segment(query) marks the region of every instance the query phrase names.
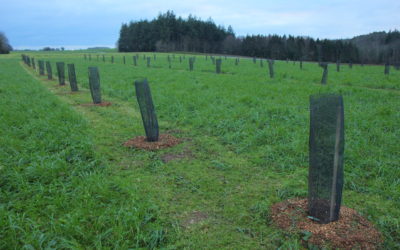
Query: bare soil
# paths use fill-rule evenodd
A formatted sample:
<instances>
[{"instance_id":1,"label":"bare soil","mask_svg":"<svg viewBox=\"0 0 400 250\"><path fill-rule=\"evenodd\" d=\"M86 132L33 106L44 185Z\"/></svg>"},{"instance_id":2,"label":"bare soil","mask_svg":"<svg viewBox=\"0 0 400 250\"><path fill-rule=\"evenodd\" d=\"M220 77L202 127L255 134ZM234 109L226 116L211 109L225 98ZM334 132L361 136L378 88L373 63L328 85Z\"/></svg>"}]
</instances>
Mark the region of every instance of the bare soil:
<instances>
[{"instance_id":1,"label":"bare soil","mask_svg":"<svg viewBox=\"0 0 400 250\"><path fill-rule=\"evenodd\" d=\"M110 102L102 102L98 104L90 103L80 104L80 106L88 107L92 106L96 106L105 107L110 106L113 104Z\"/></svg>"},{"instance_id":2,"label":"bare soil","mask_svg":"<svg viewBox=\"0 0 400 250\"><path fill-rule=\"evenodd\" d=\"M382 235L376 230L372 224L360 215L353 209L342 206L341 207L339 220L326 224L321 224L309 218L307 213L308 205L307 199L293 199L275 204L271 207L271 215L272 221L280 228L295 233L310 233L310 237L307 239L308 243L319 246L328 246L333 248L346 249L379 249L382 242Z\"/></svg>"},{"instance_id":3,"label":"bare soil","mask_svg":"<svg viewBox=\"0 0 400 250\"><path fill-rule=\"evenodd\" d=\"M151 151L165 148L172 147L180 143L182 139L180 139L168 134L162 134L159 136L159 140L155 142L151 142L147 141L145 136L138 136L129 140L123 144L126 147L132 147Z\"/></svg>"},{"instance_id":4,"label":"bare soil","mask_svg":"<svg viewBox=\"0 0 400 250\"><path fill-rule=\"evenodd\" d=\"M174 160L178 160L188 158L193 158L193 156L192 151L186 148L181 152L177 153L168 153L161 156L161 160L165 163L167 163Z\"/></svg>"},{"instance_id":5,"label":"bare soil","mask_svg":"<svg viewBox=\"0 0 400 250\"><path fill-rule=\"evenodd\" d=\"M209 218L208 214L205 213L200 211L193 211L184 218L181 224L183 228L189 228L193 225L200 223L205 220Z\"/></svg>"}]
</instances>

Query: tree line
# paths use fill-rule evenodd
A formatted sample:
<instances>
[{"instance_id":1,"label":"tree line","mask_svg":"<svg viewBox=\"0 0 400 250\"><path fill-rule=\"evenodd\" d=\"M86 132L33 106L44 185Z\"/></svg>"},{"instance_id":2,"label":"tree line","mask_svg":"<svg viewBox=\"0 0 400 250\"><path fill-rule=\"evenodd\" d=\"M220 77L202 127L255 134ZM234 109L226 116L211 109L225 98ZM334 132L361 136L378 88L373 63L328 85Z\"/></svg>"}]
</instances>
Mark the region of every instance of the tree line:
<instances>
[{"instance_id":1,"label":"tree line","mask_svg":"<svg viewBox=\"0 0 400 250\"><path fill-rule=\"evenodd\" d=\"M227 54L267 58L282 60L297 60L358 63L380 63L387 62L400 63L400 31L387 32L381 32L379 38L375 39L372 43L368 42L369 35L360 38L332 40L298 36L258 35L236 36L231 26L227 28L215 24L212 19L203 21L191 15L185 19L176 16L172 11L160 14L151 21L143 20L122 24L120 31L120 36L117 43L118 50L122 52L139 51L149 51L170 52L174 51Z\"/></svg>"},{"instance_id":2,"label":"tree line","mask_svg":"<svg viewBox=\"0 0 400 250\"><path fill-rule=\"evenodd\" d=\"M7 38L3 32L0 32L0 54L6 54L10 53L11 50L12 52L12 48Z\"/></svg>"}]
</instances>

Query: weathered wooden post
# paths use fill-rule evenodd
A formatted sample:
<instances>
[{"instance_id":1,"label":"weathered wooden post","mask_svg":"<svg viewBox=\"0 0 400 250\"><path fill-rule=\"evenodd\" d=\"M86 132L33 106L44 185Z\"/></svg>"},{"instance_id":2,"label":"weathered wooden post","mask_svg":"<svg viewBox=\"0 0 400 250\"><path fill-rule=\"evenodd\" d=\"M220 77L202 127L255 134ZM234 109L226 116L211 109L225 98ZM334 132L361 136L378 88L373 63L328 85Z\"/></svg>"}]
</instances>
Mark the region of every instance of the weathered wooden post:
<instances>
[{"instance_id":1,"label":"weathered wooden post","mask_svg":"<svg viewBox=\"0 0 400 250\"><path fill-rule=\"evenodd\" d=\"M219 57L219 59L216 59L216 73L219 74L221 73L221 65L222 61Z\"/></svg>"},{"instance_id":2,"label":"weathered wooden post","mask_svg":"<svg viewBox=\"0 0 400 250\"><path fill-rule=\"evenodd\" d=\"M58 78L60 86L61 85L65 85L65 66L64 62L58 62L56 63Z\"/></svg>"},{"instance_id":3,"label":"weathered wooden post","mask_svg":"<svg viewBox=\"0 0 400 250\"><path fill-rule=\"evenodd\" d=\"M169 69L171 69L171 58L169 54L167 57L167 58Z\"/></svg>"},{"instance_id":4,"label":"weathered wooden post","mask_svg":"<svg viewBox=\"0 0 400 250\"><path fill-rule=\"evenodd\" d=\"M353 65L353 64L350 60L349 64L349 68L352 69Z\"/></svg>"},{"instance_id":5,"label":"weathered wooden post","mask_svg":"<svg viewBox=\"0 0 400 250\"><path fill-rule=\"evenodd\" d=\"M67 65L68 71L68 78L70 85L72 93L78 91L78 89L76 77L74 64L69 64Z\"/></svg>"},{"instance_id":6,"label":"weathered wooden post","mask_svg":"<svg viewBox=\"0 0 400 250\"><path fill-rule=\"evenodd\" d=\"M340 72L340 60L337 60L336 63L336 68L337 72Z\"/></svg>"},{"instance_id":7,"label":"weathered wooden post","mask_svg":"<svg viewBox=\"0 0 400 250\"><path fill-rule=\"evenodd\" d=\"M31 61L29 56L27 56L27 64L30 68L31 66Z\"/></svg>"},{"instance_id":8,"label":"weathered wooden post","mask_svg":"<svg viewBox=\"0 0 400 250\"><path fill-rule=\"evenodd\" d=\"M149 57L147 57L147 67L150 67L150 62L151 58Z\"/></svg>"},{"instance_id":9,"label":"weathered wooden post","mask_svg":"<svg viewBox=\"0 0 400 250\"><path fill-rule=\"evenodd\" d=\"M238 64L238 58L236 58L235 61L235 66L239 65Z\"/></svg>"},{"instance_id":10,"label":"weathered wooden post","mask_svg":"<svg viewBox=\"0 0 400 250\"><path fill-rule=\"evenodd\" d=\"M385 64L384 70L384 74L386 75L389 75L390 71L390 65L387 61Z\"/></svg>"},{"instance_id":11,"label":"weathered wooden post","mask_svg":"<svg viewBox=\"0 0 400 250\"><path fill-rule=\"evenodd\" d=\"M325 85L326 83L327 85L328 69L328 63L324 62L320 63L319 66L323 68L323 73L321 81L321 84Z\"/></svg>"},{"instance_id":12,"label":"weathered wooden post","mask_svg":"<svg viewBox=\"0 0 400 250\"><path fill-rule=\"evenodd\" d=\"M274 60L270 59L268 61L268 65L270 78L274 78L274 69L273 64L274 66Z\"/></svg>"},{"instance_id":13,"label":"weathered wooden post","mask_svg":"<svg viewBox=\"0 0 400 250\"><path fill-rule=\"evenodd\" d=\"M90 67L88 68L89 76L89 85L92 98L94 104L99 104L102 102L101 98L100 79L99 73L97 67Z\"/></svg>"},{"instance_id":14,"label":"weathered wooden post","mask_svg":"<svg viewBox=\"0 0 400 250\"><path fill-rule=\"evenodd\" d=\"M159 135L159 130L157 118L151 94L150 88L146 79L139 81L135 81L135 85L136 95L140 110L145 131L147 141L151 142L158 141Z\"/></svg>"},{"instance_id":15,"label":"weathered wooden post","mask_svg":"<svg viewBox=\"0 0 400 250\"><path fill-rule=\"evenodd\" d=\"M193 71L194 67L194 59L191 57L190 56L188 63L189 61L189 71Z\"/></svg>"},{"instance_id":16,"label":"weathered wooden post","mask_svg":"<svg viewBox=\"0 0 400 250\"><path fill-rule=\"evenodd\" d=\"M44 61L42 60L38 60L39 68L39 75L44 75Z\"/></svg>"},{"instance_id":17,"label":"weathered wooden post","mask_svg":"<svg viewBox=\"0 0 400 250\"><path fill-rule=\"evenodd\" d=\"M303 67L303 62L304 61L300 60L300 68L302 71Z\"/></svg>"},{"instance_id":18,"label":"weathered wooden post","mask_svg":"<svg viewBox=\"0 0 400 250\"><path fill-rule=\"evenodd\" d=\"M340 211L342 195L343 183L344 147L344 109L342 96L334 94L319 94L310 97L310 124L309 147L309 165L308 188L308 212L311 218L319 222L324 224L338 220Z\"/></svg>"},{"instance_id":19,"label":"weathered wooden post","mask_svg":"<svg viewBox=\"0 0 400 250\"><path fill-rule=\"evenodd\" d=\"M35 60L36 59L32 58L32 65L33 69L37 70L36 69Z\"/></svg>"},{"instance_id":20,"label":"weathered wooden post","mask_svg":"<svg viewBox=\"0 0 400 250\"><path fill-rule=\"evenodd\" d=\"M48 80L52 80L53 79L52 76L52 70L51 65L49 61L46 61L46 68Z\"/></svg>"},{"instance_id":21,"label":"weathered wooden post","mask_svg":"<svg viewBox=\"0 0 400 250\"><path fill-rule=\"evenodd\" d=\"M263 61L264 60L260 59L260 67L263 67Z\"/></svg>"},{"instance_id":22,"label":"weathered wooden post","mask_svg":"<svg viewBox=\"0 0 400 250\"><path fill-rule=\"evenodd\" d=\"M136 66L137 66L137 59L138 57L137 56L133 56L133 65Z\"/></svg>"}]
</instances>

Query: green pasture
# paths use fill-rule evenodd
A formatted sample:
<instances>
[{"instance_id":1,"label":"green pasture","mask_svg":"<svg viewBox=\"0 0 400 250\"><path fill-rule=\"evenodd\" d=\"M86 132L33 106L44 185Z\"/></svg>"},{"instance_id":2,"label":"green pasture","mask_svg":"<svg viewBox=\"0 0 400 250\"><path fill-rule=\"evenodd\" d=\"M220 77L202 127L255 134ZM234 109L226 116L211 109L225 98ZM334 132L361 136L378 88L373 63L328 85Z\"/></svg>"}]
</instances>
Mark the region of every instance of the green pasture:
<instances>
[{"instance_id":1,"label":"green pasture","mask_svg":"<svg viewBox=\"0 0 400 250\"><path fill-rule=\"evenodd\" d=\"M274 61L275 78L269 78L267 63L244 58L235 66L235 57L222 57L222 74L216 74L211 58L204 55L156 53L111 53L87 52L22 52L38 60L50 61L56 76L56 62L74 63L80 92L72 95L68 85L60 88L56 77L51 81L22 63L20 52L0 57L0 249L31 249L54 248L101 249L155 248L174 249L301 249L309 247L301 234L293 235L278 229L270 222L269 209L272 204L292 198L307 196L309 115L309 96L318 93L338 93L343 96L345 108L345 182L343 194L343 205L353 208L373 223L383 233L385 249L400 248L400 128L400 72L392 67L389 75L384 75L384 66L341 65L340 72L336 72L336 64L329 64L328 85L321 85L322 69L314 62L304 62L302 71L298 62ZM145 133L135 95L134 80L147 78L151 88L161 133L169 133L181 139L182 143L175 147L152 152L122 147L123 142ZM83 106L91 101L88 85L88 66L99 67L103 100L113 103L108 107ZM189 71L189 57L196 57L193 71ZM133 57L138 54L137 66L133 66ZM150 68L143 56L151 58ZM91 61L84 59L84 54L91 55ZM168 54L171 59L171 69L168 64Z\"/></svg>"}]
</instances>

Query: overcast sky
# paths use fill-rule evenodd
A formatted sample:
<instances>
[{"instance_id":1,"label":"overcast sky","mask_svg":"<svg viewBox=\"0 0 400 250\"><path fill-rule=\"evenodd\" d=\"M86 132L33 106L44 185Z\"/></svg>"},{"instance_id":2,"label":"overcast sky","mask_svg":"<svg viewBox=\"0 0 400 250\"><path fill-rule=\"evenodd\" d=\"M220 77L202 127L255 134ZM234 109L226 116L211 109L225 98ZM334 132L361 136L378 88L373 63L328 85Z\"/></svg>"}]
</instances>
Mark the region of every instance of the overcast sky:
<instances>
[{"instance_id":1,"label":"overcast sky","mask_svg":"<svg viewBox=\"0 0 400 250\"><path fill-rule=\"evenodd\" d=\"M171 9L178 16L186 17L191 14L205 20L211 17L216 24L226 26L231 25L237 35L258 34L285 34L310 36L316 38L347 38L376 31L385 31L400 29L400 0L250 0L188 0L184 1L172 0L38 0L1 0L0 7L0 31L4 31L12 46L17 49L28 48L42 48L46 46L71 48L83 48L95 46L105 46L114 47L119 35L119 31L122 23L144 19L152 19L159 14Z\"/></svg>"}]
</instances>

